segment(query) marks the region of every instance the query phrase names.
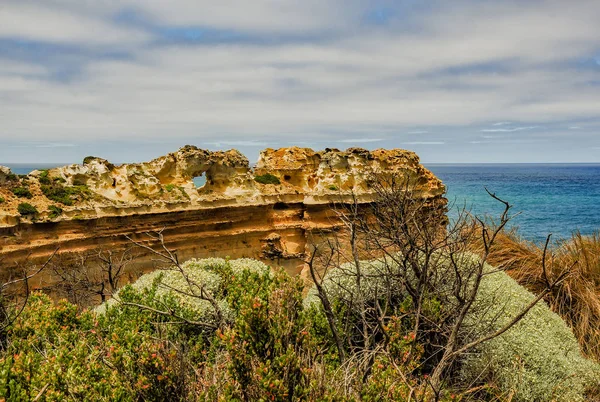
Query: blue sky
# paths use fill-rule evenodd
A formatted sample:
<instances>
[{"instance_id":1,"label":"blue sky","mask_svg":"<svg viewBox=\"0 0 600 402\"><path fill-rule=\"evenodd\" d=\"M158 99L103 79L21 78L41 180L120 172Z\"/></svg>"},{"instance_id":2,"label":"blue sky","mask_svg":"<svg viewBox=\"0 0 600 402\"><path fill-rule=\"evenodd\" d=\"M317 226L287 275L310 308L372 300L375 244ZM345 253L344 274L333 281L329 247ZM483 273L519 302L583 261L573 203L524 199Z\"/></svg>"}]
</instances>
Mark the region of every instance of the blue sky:
<instances>
[{"instance_id":1,"label":"blue sky","mask_svg":"<svg viewBox=\"0 0 600 402\"><path fill-rule=\"evenodd\" d=\"M101 0L2 0L0 7L0 164L37 162L72 163L92 154L117 162L148 160L188 144L211 149L239 148L253 161L261 148L297 145L322 149L327 147L404 148L416 151L424 162L600 162L600 2L581 0L456 1L264 0Z\"/></svg>"}]
</instances>

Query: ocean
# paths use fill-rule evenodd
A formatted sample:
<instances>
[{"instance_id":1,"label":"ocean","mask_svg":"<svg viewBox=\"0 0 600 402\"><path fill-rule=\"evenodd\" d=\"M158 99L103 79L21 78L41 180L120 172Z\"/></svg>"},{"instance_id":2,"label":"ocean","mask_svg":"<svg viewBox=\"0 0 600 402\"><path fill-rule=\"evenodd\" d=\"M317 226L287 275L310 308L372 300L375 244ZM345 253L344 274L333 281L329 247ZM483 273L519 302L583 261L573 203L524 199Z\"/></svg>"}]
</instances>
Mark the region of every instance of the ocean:
<instances>
[{"instance_id":1,"label":"ocean","mask_svg":"<svg viewBox=\"0 0 600 402\"><path fill-rule=\"evenodd\" d=\"M568 238L575 230L587 235L600 230L600 164L466 164L456 165L429 164L425 165L447 185L447 197L455 208L465 206L479 216L488 215L498 218L504 207L488 195L485 188L511 204L513 213L520 213L512 222L512 226L517 228L522 237L537 242L543 242L549 233L553 233L553 239ZM456 216L456 209L450 216Z\"/></svg>"},{"instance_id":2,"label":"ocean","mask_svg":"<svg viewBox=\"0 0 600 402\"><path fill-rule=\"evenodd\" d=\"M513 205L513 213L520 213L512 222L513 227L517 227L519 232L524 238L543 243L548 233L552 233L554 238L568 238L575 231L581 231L584 235L600 230L600 164L426 164L427 167L443 181L447 188L447 196L454 208L449 214L456 216L456 208L466 206L472 213L482 216L487 215L498 217L502 210L502 206L485 192L486 187L492 192ZM7 164L15 174L25 174L35 169L44 169L58 166L54 164ZM205 182L202 176L196 184L201 185Z\"/></svg>"}]
</instances>

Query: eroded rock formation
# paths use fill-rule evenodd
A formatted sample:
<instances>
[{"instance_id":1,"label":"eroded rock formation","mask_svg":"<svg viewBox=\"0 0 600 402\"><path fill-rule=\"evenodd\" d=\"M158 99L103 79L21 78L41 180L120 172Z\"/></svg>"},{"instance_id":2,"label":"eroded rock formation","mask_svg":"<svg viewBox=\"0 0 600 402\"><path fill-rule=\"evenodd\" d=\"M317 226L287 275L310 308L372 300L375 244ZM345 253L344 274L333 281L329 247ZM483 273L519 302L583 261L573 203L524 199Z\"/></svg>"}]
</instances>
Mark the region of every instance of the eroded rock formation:
<instances>
[{"instance_id":1,"label":"eroded rock formation","mask_svg":"<svg viewBox=\"0 0 600 402\"><path fill-rule=\"evenodd\" d=\"M175 152L148 162L116 166L101 158L86 157L83 164L32 172L26 176L17 177L6 168L0 167L0 246L0 255L4 266L18 263L26 258L43 259L60 246L60 253L83 253L102 247L117 250L131 245L124 235L141 238L145 232L162 230L168 246L175 249L182 260L193 257L221 256L258 258L269 263L282 265L292 272L298 272L302 268L301 258L306 249L308 233L320 229L329 229L337 224L329 205L353 193L362 204L373 200L367 179L370 172L408 175L413 179L415 190L424 198L443 200L444 186L435 176L421 165L416 154L405 150L328 149L317 152L307 148L267 149L261 152L258 163L252 169L246 157L235 150L212 152L187 145ZM36 208L38 213L19 213L19 204L27 203ZM204 175L206 184L196 188L193 179Z\"/></svg>"}]
</instances>

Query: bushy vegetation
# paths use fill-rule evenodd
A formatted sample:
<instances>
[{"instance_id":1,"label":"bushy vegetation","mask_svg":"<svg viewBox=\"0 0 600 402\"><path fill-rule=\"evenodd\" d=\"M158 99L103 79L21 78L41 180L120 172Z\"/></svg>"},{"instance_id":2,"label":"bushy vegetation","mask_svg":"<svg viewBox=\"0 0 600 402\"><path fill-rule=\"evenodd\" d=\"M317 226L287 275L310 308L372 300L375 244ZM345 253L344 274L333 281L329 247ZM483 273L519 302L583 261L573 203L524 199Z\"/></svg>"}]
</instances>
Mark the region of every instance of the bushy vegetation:
<instances>
[{"instance_id":1,"label":"bushy vegetation","mask_svg":"<svg viewBox=\"0 0 600 402\"><path fill-rule=\"evenodd\" d=\"M570 273L556 290L546 296L545 300L553 311L559 314L573 330L585 354L600 362L600 234L596 233L589 236L583 236L576 232L571 239L561 240L551 245L549 252L553 257L547 267L547 275L554 278L569 269ZM545 282L541 262L545 249L540 245L520 238L517 232L502 232L488 260L493 264L504 270L519 283L537 295Z\"/></svg>"},{"instance_id":2,"label":"bushy vegetation","mask_svg":"<svg viewBox=\"0 0 600 402\"><path fill-rule=\"evenodd\" d=\"M5 198L0 196L0 204L1 204L5 202Z\"/></svg>"},{"instance_id":3,"label":"bushy vegetation","mask_svg":"<svg viewBox=\"0 0 600 402\"><path fill-rule=\"evenodd\" d=\"M369 373L359 376L364 344L345 344L347 359L342 365L319 298L313 288L307 294L302 281L254 260L244 259L230 261L216 258L190 261L182 265L183 270L160 270L143 276L136 282L121 289L115 298L93 311L78 312L78 307L64 301L55 304L46 296L37 293L31 297L22 313L6 332L5 346L0 356L0 396L7 401L33 400L56 401L69 399L102 401L117 400L254 401L263 400L286 401L316 400L333 401L434 400L428 389L427 346L415 339L412 323L403 312L411 305L399 291L397 309L384 324L388 337L379 340ZM513 401L548 400L580 400L597 370L595 365L581 357L572 334L560 319L544 306L540 306L522 324L491 343L483 345L460 363L439 399L445 401L468 400L473 397L469 384L489 384L487 399L479 395L480 400L493 400L512 393ZM349 297L375 300L382 290L390 288L376 280L359 291L354 286L353 266L346 265L340 270L331 270L322 283L329 290L338 322L343 323ZM491 318L505 304L517 310L533 297L503 273L497 272L486 280L480 300L492 309L483 308ZM380 261L360 262L366 273L377 273L387 265ZM474 325L488 325L488 321L469 317ZM201 290L211 298L199 297ZM433 310L444 307L432 305Z\"/></svg>"},{"instance_id":4,"label":"bushy vegetation","mask_svg":"<svg viewBox=\"0 0 600 402\"><path fill-rule=\"evenodd\" d=\"M259 175L255 176L254 180L259 183L262 184L269 184L278 185L281 183L279 178L269 173L265 173L267 174Z\"/></svg>"},{"instance_id":5,"label":"bushy vegetation","mask_svg":"<svg viewBox=\"0 0 600 402\"><path fill-rule=\"evenodd\" d=\"M18 213L24 216L30 215L34 215L38 214L38 211L36 207L28 203L22 203L18 205Z\"/></svg>"},{"instance_id":6,"label":"bushy vegetation","mask_svg":"<svg viewBox=\"0 0 600 402\"><path fill-rule=\"evenodd\" d=\"M63 214L63 209L55 205L50 205L48 208L49 214L49 218L51 219L55 219L58 217Z\"/></svg>"},{"instance_id":7,"label":"bushy vegetation","mask_svg":"<svg viewBox=\"0 0 600 402\"><path fill-rule=\"evenodd\" d=\"M514 399L521 401L536 401L547 400L571 402L587 400L587 396L596 395L600 390L600 366L582 356L580 347L571 330L559 316L551 311L545 303L538 303L523 320L518 323L510 330L476 348L473 353L467 354L462 366L462 375L466 385L475 381L494 381L506 396L514 392ZM496 271L485 277L472 315L468 317L468 326L481 328L488 326L498 329L534 299L534 295L519 285L505 273ZM494 272L492 268L488 266L488 272Z\"/></svg>"},{"instance_id":8,"label":"bushy vegetation","mask_svg":"<svg viewBox=\"0 0 600 402\"><path fill-rule=\"evenodd\" d=\"M39 182L42 184L47 185L51 184L51 179L49 178L49 174L48 170L43 170L38 177Z\"/></svg>"},{"instance_id":9,"label":"bushy vegetation","mask_svg":"<svg viewBox=\"0 0 600 402\"><path fill-rule=\"evenodd\" d=\"M24 186L20 186L12 189L13 194L18 197L23 198L32 198L33 196L29 188Z\"/></svg>"},{"instance_id":10,"label":"bushy vegetation","mask_svg":"<svg viewBox=\"0 0 600 402\"><path fill-rule=\"evenodd\" d=\"M84 185L72 186L63 186L59 181L53 181L53 183L49 185L42 185L41 189L44 195L49 199L67 206L73 205L75 201L79 201L84 200L89 197L91 193L88 187Z\"/></svg>"}]
</instances>

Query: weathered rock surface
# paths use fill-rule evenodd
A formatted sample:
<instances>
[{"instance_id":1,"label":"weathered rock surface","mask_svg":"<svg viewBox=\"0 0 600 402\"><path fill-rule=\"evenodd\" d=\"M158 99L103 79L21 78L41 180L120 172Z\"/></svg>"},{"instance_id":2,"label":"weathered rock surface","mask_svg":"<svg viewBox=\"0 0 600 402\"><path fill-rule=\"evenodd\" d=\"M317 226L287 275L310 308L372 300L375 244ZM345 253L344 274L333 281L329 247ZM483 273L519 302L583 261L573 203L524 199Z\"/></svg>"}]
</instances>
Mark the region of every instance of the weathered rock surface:
<instances>
[{"instance_id":1,"label":"weathered rock surface","mask_svg":"<svg viewBox=\"0 0 600 402\"><path fill-rule=\"evenodd\" d=\"M370 151L354 147L342 152L334 148L321 151L295 147L263 150L256 166L251 168L246 157L235 150L213 152L186 145L178 151L148 162L116 166L101 158L89 157L81 164L33 172L25 177L15 178L7 168L0 168L0 195L4 200L0 205L0 258L5 266L23 261L28 255L30 259L43 259L60 246L60 253L82 253L101 247L116 249L128 247L129 242L123 235L140 236L145 232L163 229L167 246L176 248L180 258L216 256L251 257L286 266L291 271L297 271L302 265L299 258L305 251L308 233L317 229L328 229L336 224L329 205L354 193L360 202L369 203L373 198L367 180L370 171L409 175L414 181L416 190L422 197L443 200L444 187L439 179L421 165L415 153L399 149ZM35 217L20 216L17 205L24 202L34 205L39 212ZM194 185L193 178L205 176L206 184L199 188ZM19 196L18 188L29 188L30 197ZM256 177L267 177L276 184L261 184ZM52 206L58 207L63 211L58 214Z\"/></svg>"}]
</instances>

